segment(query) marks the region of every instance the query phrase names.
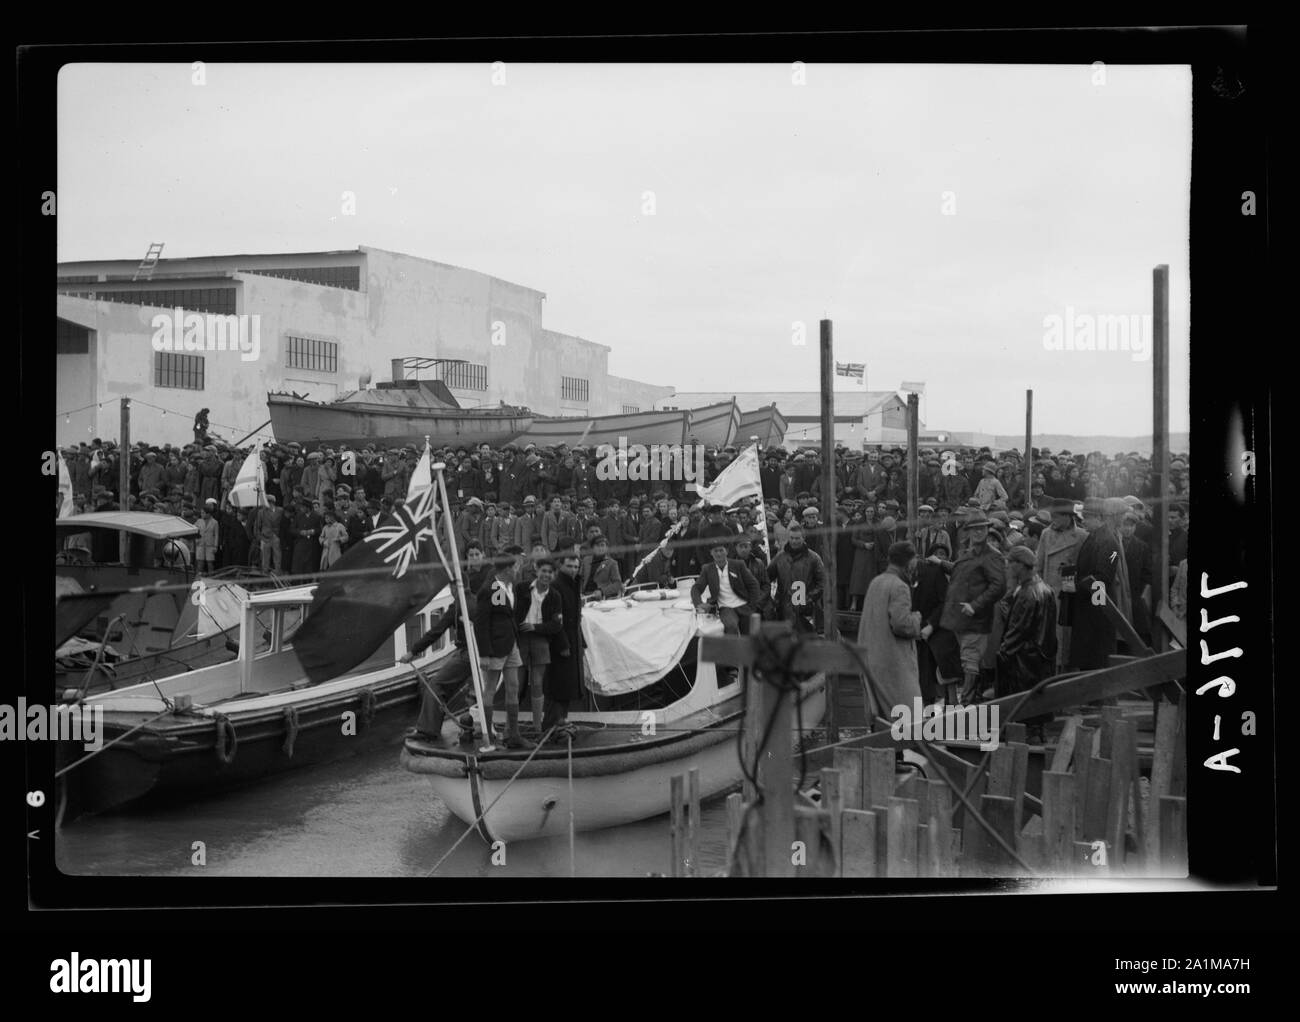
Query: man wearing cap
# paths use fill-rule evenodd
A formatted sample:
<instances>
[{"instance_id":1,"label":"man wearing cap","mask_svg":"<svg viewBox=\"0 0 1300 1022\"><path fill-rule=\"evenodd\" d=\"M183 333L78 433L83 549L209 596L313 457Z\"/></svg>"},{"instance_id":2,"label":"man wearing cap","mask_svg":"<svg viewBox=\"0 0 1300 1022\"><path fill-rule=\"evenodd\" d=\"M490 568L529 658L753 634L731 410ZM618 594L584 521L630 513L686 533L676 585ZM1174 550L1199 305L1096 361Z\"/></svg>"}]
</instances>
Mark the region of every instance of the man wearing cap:
<instances>
[{"instance_id":1,"label":"man wearing cap","mask_svg":"<svg viewBox=\"0 0 1300 1022\"><path fill-rule=\"evenodd\" d=\"M145 453L145 464L140 468L137 478L139 492L143 493L150 490L159 490L163 482L164 471L163 466L159 464L156 452L151 450Z\"/></svg>"},{"instance_id":2,"label":"man wearing cap","mask_svg":"<svg viewBox=\"0 0 1300 1022\"><path fill-rule=\"evenodd\" d=\"M459 556L465 558L468 543L472 540L477 541L483 547L486 543L484 520L484 505L478 497L472 496L465 502L465 506L455 521L455 532Z\"/></svg>"},{"instance_id":3,"label":"man wearing cap","mask_svg":"<svg viewBox=\"0 0 1300 1022\"><path fill-rule=\"evenodd\" d=\"M987 511L991 508L1003 509L1007 506L1008 494L997 476L997 469L992 461L986 461L982 469L982 478L976 487L974 496L979 503L981 510Z\"/></svg>"},{"instance_id":4,"label":"man wearing cap","mask_svg":"<svg viewBox=\"0 0 1300 1022\"><path fill-rule=\"evenodd\" d=\"M957 635L965 683L959 699L964 706L979 700L981 691L980 678L981 664L992 628L994 608L1006 590L1006 572L1004 557L988 543L989 520L980 510L974 510L963 523L963 532L968 545L955 562L940 624Z\"/></svg>"},{"instance_id":5,"label":"man wearing cap","mask_svg":"<svg viewBox=\"0 0 1300 1022\"><path fill-rule=\"evenodd\" d=\"M542 538L542 515L538 513L536 498L531 494L524 497L523 504L523 513L518 516L515 523L513 539L513 544L518 546L525 550L531 550L536 542L540 542Z\"/></svg>"},{"instance_id":6,"label":"man wearing cap","mask_svg":"<svg viewBox=\"0 0 1300 1022\"><path fill-rule=\"evenodd\" d=\"M1084 505L1084 526L1089 534L1080 547L1078 556L1076 586L1079 598L1073 601L1073 617L1069 668L1075 670L1098 669L1107 666L1109 656L1117 652L1117 633L1110 619L1095 601L1103 597L1131 621L1132 614L1128 573L1119 530L1120 520L1128 508L1120 498L1089 498Z\"/></svg>"},{"instance_id":7,"label":"man wearing cap","mask_svg":"<svg viewBox=\"0 0 1300 1022\"><path fill-rule=\"evenodd\" d=\"M703 594L707 588L709 596L709 605L716 610L723 625L725 634L749 634L749 616L756 613L761 599L760 584L743 562L729 557L728 542L719 538L714 541L709 552L712 561L703 566L691 591L691 599L697 611L703 608Z\"/></svg>"},{"instance_id":8,"label":"man wearing cap","mask_svg":"<svg viewBox=\"0 0 1300 1022\"><path fill-rule=\"evenodd\" d=\"M1177 569L1178 564L1187 558L1188 552L1189 518L1188 506L1183 503L1175 503L1169 507L1169 529L1168 562L1171 580Z\"/></svg>"},{"instance_id":9,"label":"man wearing cap","mask_svg":"<svg viewBox=\"0 0 1300 1022\"><path fill-rule=\"evenodd\" d=\"M1003 696L1030 690L1044 678L1054 673L1056 658L1056 596L1037 573L1033 555L1025 547L1012 547L1007 556L1007 568L1012 589L1009 608L997 653L998 695ZM1032 744L1043 743L1043 725L1052 719L1050 714L1026 719L1028 736Z\"/></svg>"},{"instance_id":10,"label":"man wearing cap","mask_svg":"<svg viewBox=\"0 0 1300 1022\"><path fill-rule=\"evenodd\" d=\"M1052 498L1047 510L1050 514L1050 527L1041 533L1035 553L1035 571L1058 598L1057 645L1057 668L1062 671L1069 662L1071 630L1076 588L1076 564L1080 547L1088 536L1088 532L1076 523L1073 502L1064 497Z\"/></svg>"}]
</instances>

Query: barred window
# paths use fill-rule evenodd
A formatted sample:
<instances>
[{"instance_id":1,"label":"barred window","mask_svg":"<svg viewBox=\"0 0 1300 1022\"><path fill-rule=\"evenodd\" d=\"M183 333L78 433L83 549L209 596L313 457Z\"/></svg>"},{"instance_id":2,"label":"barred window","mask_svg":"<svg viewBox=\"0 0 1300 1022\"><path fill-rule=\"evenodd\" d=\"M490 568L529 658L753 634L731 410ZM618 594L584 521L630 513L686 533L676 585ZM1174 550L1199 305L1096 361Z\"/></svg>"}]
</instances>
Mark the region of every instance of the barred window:
<instances>
[{"instance_id":1,"label":"barred window","mask_svg":"<svg viewBox=\"0 0 1300 1022\"><path fill-rule=\"evenodd\" d=\"M234 287L216 288L121 290L100 288L87 292L75 289L63 292L108 301L165 308L183 307L187 312L198 312L217 315L236 315L236 300Z\"/></svg>"},{"instance_id":2,"label":"barred window","mask_svg":"<svg viewBox=\"0 0 1300 1022\"><path fill-rule=\"evenodd\" d=\"M266 276L356 291L360 291L360 266L335 266L329 267L257 268L239 270L245 272Z\"/></svg>"},{"instance_id":3,"label":"barred window","mask_svg":"<svg viewBox=\"0 0 1300 1022\"><path fill-rule=\"evenodd\" d=\"M442 373L441 378L449 389L454 389L486 391L488 386L487 379L487 366L482 364L463 363L440 366Z\"/></svg>"},{"instance_id":4,"label":"barred window","mask_svg":"<svg viewBox=\"0 0 1300 1022\"><path fill-rule=\"evenodd\" d=\"M164 352L156 352L155 357L155 386L181 389L204 390L204 356Z\"/></svg>"},{"instance_id":5,"label":"barred window","mask_svg":"<svg viewBox=\"0 0 1300 1022\"><path fill-rule=\"evenodd\" d=\"M589 400L589 382L585 379L562 376L561 383L561 400L584 403Z\"/></svg>"},{"instance_id":6,"label":"barred window","mask_svg":"<svg viewBox=\"0 0 1300 1022\"><path fill-rule=\"evenodd\" d=\"M639 413L641 410L639 406L625 404L622 407L623 414L632 414Z\"/></svg>"},{"instance_id":7,"label":"barred window","mask_svg":"<svg viewBox=\"0 0 1300 1022\"><path fill-rule=\"evenodd\" d=\"M285 367L329 373L338 372L338 344L335 342L295 336L287 336L286 341Z\"/></svg>"}]
</instances>

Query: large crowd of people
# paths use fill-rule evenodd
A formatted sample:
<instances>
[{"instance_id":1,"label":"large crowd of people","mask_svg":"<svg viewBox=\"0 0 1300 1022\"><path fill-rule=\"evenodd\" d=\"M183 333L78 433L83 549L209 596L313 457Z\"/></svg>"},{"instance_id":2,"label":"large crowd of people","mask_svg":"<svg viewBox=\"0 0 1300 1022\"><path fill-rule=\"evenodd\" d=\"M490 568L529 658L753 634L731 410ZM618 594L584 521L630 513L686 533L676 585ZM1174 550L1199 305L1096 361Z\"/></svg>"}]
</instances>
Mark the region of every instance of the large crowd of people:
<instances>
[{"instance_id":1,"label":"large crowd of people","mask_svg":"<svg viewBox=\"0 0 1300 1022\"><path fill-rule=\"evenodd\" d=\"M485 565L512 563L516 585L529 587L572 555L574 584L580 597L617 596L631 583L668 584L680 576L697 576L693 600L719 613L729 631L745 631L751 614L790 621L800 631L821 630L824 588L835 585L838 607L862 611L859 640L882 656L897 643L910 644L915 686L924 697L970 701L1033 683L1036 673L1101 666L1120 644L1113 625L1078 593L1100 581L1145 642L1150 640L1153 582L1151 506L1163 499L1170 531L1171 606L1183 599L1189 496L1186 454L1172 457L1165 495L1153 491L1149 459L1136 453L1109 456L1033 448L1028 494L1024 458L1019 451L959 448L921 452L918 519L907 522L906 452L899 448L834 451L833 496L826 499L819 450L768 448L761 456L762 499L730 507L702 506L685 482L600 478L595 448L512 443L436 449L433 460L444 462L459 556ZM78 512L124 508L177 515L199 529L188 556L199 573L246 565L304 580L329 567L368 532L386 523L405 498L419 449L271 443L263 447L266 507L234 508L229 495L247 452L199 434L183 446L137 444L130 450L129 493L119 492L121 449L101 440L64 450ZM705 482L712 482L738 454L731 446L705 453ZM835 579L828 578L829 516L836 520ZM879 666L884 677L898 678L897 655ZM900 582L910 597L906 615L899 615Z\"/></svg>"}]
</instances>

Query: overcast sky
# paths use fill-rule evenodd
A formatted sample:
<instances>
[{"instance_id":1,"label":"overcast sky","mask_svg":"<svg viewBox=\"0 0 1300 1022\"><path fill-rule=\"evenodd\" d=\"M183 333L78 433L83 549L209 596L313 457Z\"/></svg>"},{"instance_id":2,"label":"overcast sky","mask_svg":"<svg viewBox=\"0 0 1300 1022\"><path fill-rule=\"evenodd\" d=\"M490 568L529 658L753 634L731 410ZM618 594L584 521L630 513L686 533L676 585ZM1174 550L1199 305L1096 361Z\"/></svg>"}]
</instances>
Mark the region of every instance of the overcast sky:
<instances>
[{"instance_id":1,"label":"overcast sky","mask_svg":"<svg viewBox=\"0 0 1300 1022\"><path fill-rule=\"evenodd\" d=\"M141 258L152 240L166 242L164 257L382 247L480 271L546 292L545 326L610 346L610 372L687 391L817 389L817 320L832 319L837 360L865 362L872 391L925 380L925 420L932 428L1022 433L1024 389L1034 388L1036 431L1142 435L1150 430L1151 363L1126 352L1048 351L1045 317L1149 314L1153 266L1170 265L1172 430L1187 430L1191 82L1188 68L1107 66L1103 85L1089 66L807 65L802 86L788 65L507 65L497 85L490 65L206 65L206 84L193 85L190 65L70 65L59 80L59 259ZM345 190L356 195L355 216L340 212ZM805 346L791 342L794 322L808 326ZM643 213L646 192L653 192L654 215Z\"/></svg>"}]
</instances>

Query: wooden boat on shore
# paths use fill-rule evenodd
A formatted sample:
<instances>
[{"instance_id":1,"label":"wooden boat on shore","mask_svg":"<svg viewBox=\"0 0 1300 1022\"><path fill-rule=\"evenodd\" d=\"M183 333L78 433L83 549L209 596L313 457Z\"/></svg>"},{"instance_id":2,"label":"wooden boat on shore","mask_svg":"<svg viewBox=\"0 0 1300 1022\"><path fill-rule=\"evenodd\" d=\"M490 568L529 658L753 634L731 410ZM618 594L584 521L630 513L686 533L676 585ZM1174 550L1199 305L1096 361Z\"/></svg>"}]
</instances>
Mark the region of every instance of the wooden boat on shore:
<instances>
[{"instance_id":1,"label":"wooden boat on shore","mask_svg":"<svg viewBox=\"0 0 1300 1022\"><path fill-rule=\"evenodd\" d=\"M313 402L291 394L269 393L267 399L273 434L278 442L346 444L355 448L373 443L380 447L422 443L428 435L434 446L451 445L475 446L484 442L498 447L526 431L534 421L528 410L507 406L496 409L463 409L441 380L401 380L378 383L375 388L348 393L330 403Z\"/></svg>"},{"instance_id":2,"label":"wooden boat on shore","mask_svg":"<svg viewBox=\"0 0 1300 1022\"><path fill-rule=\"evenodd\" d=\"M184 796L253 781L290 768L327 761L396 741L414 716L419 681L412 667L398 662L410 642L429 627L430 616L450 603L445 589L353 671L318 685L308 683L291 645L293 631L311 606L315 585L249 594L243 604L237 660L83 697L71 712L100 717L102 750L63 777L61 817L116 808L146 797ZM90 754L81 743L60 743L60 767ZM420 661L433 663L451 650L446 638ZM269 643L259 641L269 631Z\"/></svg>"},{"instance_id":3,"label":"wooden boat on shore","mask_svg":"<svg viewBox=\"0 0 1300 1022\"><path fill-rule=\"evenodd\" d=\"M774 404L750 412L741 412L736 437L737 443L750 443L750 436L757 436L760 447L765 448L782 446L788 427L787 421Z\"/></svg>"},{"instance_id":4,"label":"wooden boat on shore","mask_svg":"<svg viewBox=\"0 0 1300 1022\"><path fill-rule=\"evenodd\" d=\"M742 685L697 657L701 637L723 632L718 618L696 614L689 600L690 579L681 579L672 599L640 601L627 599L588 604L583 611L584 638L588 640L587 688L613 693L591 698L595 709L571 712L568 719L576 726L571 763L567 744L549 745L534 753L496 748L486 751L448 737L437 743L408 736L400 756L404 768L429 776L435 796L466 824L482 818L477 828L486 840L516 841L567 833L572 812L574 829L584 831L616 826L668 812L671 776L692 768L699 769L701 798L717 794L737 785L742 778L737 739L744 715ZM803 685L802 725L814 726L825 710L825 680L819 675Z\"/></svg>"},{"instance_id":5,"label":"wooden boat on shore","mask_svg":"<svg viewBox=\"0 0 1300 1022\"><path fill-rule=\"evenodd\" d=\"M517 443L533 443L542 447L563 443L569 446L597 447L605 443L617 448L621 438L628 444L667 445L694 443L720 448L732 443L737 436L740 415L734 400L698 409L679 409L590 417L535 417L531 426L517 439Z\"/></svg>"}]
</instances>

